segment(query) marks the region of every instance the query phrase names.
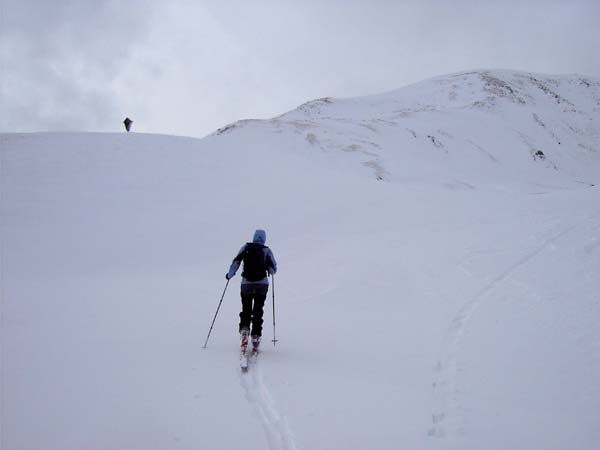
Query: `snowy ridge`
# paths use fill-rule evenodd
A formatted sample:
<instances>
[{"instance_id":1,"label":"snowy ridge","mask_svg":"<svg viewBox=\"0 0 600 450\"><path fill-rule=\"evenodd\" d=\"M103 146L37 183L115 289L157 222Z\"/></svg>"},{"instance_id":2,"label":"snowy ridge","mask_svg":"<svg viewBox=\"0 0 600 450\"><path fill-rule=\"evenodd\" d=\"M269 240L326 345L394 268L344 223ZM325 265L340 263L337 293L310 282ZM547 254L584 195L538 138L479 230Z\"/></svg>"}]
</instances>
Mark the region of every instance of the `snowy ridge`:
<instances>
[{"instance_id":1,"label":"snowy ridge","mask_svg":"<svg viewBox=\"0 0 600 450\"><path fill-rule=\"evenodd\" d=\"M242 121L219 130L217 134L248 126L268 127L278 132L288 130L302 136L309 145L324 152L342 152L370 170L379 179L410 181L425 173L444 180L449 187L461 189L508 178L517 180L531 177L530 168L535 167L542 172L551 169L561 173L553 176L558 180L591 184L600 164L600 81L582 76L552 76L519 72L495 70L489 71L466 72L437 78L384 94L353 99L323 98L306 103L295 110L269 121ZM485 179L477 178L471 166L485 167Z\"/></svg>"}]
</instances>

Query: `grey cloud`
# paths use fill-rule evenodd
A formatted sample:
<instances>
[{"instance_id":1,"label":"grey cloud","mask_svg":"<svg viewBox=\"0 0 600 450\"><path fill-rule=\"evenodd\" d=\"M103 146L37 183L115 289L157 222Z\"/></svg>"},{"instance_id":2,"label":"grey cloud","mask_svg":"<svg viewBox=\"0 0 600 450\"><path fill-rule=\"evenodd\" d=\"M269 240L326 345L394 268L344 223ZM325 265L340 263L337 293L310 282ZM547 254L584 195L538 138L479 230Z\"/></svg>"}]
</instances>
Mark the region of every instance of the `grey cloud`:
<instances>
[{"instance_id":1,"label":"grey cloud","mask_svg":"<svg viewBox=\"0 0 600 450\"><path fill-rule=\"evenodd\" d=\"M139 1L123 3L115 1L25 1L3 0L0 36L0 54L2 81L0 88L3 110L1 115L0 130L5 131L103 129L108 120L115 120L118 112L117 101L111 88L111 82L117 76L136 42L143 38L148 29L148 18L152 9L151 4Z\"/></svg>"}]
</instances>

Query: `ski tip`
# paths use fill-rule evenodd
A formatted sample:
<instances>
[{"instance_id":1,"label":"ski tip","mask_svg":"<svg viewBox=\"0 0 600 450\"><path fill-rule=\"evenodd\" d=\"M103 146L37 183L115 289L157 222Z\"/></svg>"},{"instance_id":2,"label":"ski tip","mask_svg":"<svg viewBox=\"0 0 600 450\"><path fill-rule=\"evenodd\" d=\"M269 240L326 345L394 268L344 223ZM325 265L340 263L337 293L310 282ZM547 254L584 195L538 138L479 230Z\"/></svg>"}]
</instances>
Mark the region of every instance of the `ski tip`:
<instances>
[{"instance_id":1,"label":"ski tip","mask_svg":"<svg viewBox=\"0 0 600 450\"><path fill-rule=\"evenodd\" d=\"M243 372L247 371L249 363L247 354L243 354L241 358L240 365L240 367Z\"/></svg>"}]
</instances>

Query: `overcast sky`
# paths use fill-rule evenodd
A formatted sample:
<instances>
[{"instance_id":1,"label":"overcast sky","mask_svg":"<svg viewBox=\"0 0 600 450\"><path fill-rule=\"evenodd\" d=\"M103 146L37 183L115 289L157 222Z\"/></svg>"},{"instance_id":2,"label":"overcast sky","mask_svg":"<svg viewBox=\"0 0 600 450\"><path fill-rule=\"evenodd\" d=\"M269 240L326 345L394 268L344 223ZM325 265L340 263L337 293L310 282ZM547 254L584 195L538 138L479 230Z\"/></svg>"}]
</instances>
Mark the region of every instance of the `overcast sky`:
<instances>
[{"instance_id":1,"label":"overcast sky","mask_svg":"<svg viewBox=\"0 0 600 450\"><path fill-rule=\"evenodd\" d=\"M134 119L133 131L194 136L203 136L228 123L245 118L270 118L311 99L325 96L348 97L384 92L437 75L478 68L502 68L547 73L580 73L600 78L600 0L404 0L320 0L249 0L169 0L0 0L0 132L29 131L122 131L125 115Z\"/></svg>"}]
</instances>

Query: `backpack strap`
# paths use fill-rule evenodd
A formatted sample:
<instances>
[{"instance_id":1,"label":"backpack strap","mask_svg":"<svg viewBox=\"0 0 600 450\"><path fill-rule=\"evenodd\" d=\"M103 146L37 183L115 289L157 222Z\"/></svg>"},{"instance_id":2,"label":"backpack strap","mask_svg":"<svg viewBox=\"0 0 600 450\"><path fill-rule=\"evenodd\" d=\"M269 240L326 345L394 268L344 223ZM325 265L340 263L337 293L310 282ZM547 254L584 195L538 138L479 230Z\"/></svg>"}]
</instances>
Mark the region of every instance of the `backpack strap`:
<instances>
[{"instance_id":1,"label":"backpack strap","mask_svg":"<svg viewBox=\"0 0 600 450\"><path fill-rule=\"evenodd\" d=\"M236 256L234 259L234 261L236 261L240 263L242 262L244 257L247 252L248 247L248 243L247 242L244 246Z\"/></svg>"}]
</instances>

